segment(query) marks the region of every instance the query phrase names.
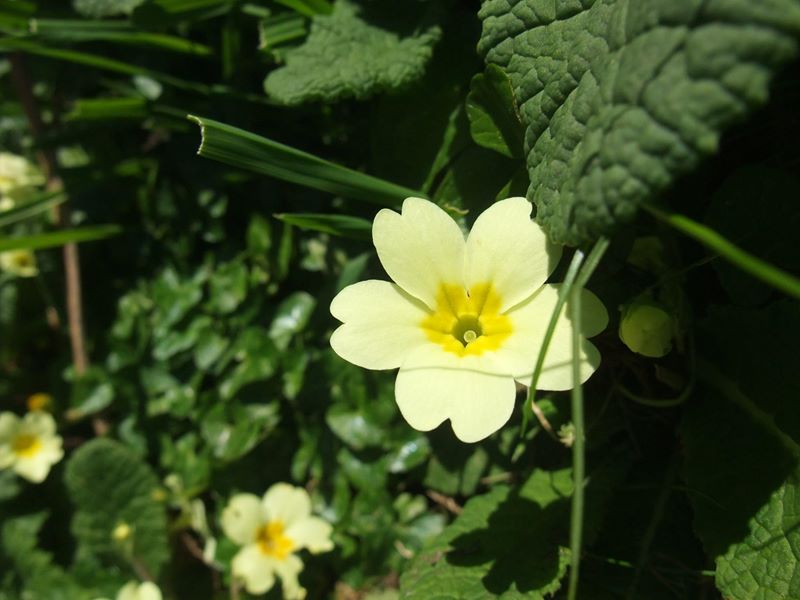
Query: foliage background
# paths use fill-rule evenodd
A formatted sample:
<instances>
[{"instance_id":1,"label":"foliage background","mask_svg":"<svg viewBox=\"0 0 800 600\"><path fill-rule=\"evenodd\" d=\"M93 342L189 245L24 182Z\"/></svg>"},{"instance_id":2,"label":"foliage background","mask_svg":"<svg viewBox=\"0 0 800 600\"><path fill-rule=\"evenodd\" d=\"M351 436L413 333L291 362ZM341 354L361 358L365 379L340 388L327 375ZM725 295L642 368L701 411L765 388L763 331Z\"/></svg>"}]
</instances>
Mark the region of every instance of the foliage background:
<instances>
[{"instance_id":1,"label":"foliage background","mask_svg":"<svg viewBox=\"0 0 800 600\"><path fill-rule=\"evenodd\" d=\"M0 598L109 598L127 580L152 576L170 598L228 598L233 545L222 536L217 519L228 497L239 490L260 494L276 480L306 486L318 511L334 524L336 551L308 559L301 579L311 597L384 598L567 597L572 452L542 429L522 398L510 425L479 445L461 445L445 426L427 435L409 429L395 408L391 375L362 371L334 356L326 341L335 324L326 308L337 291L360 278L384 276L369 243L369 221L380 206L396 206L407 191L429 197L467 225L495 199L528 193L553 238L583 246L603 233L613 244L589 285L607 305L613 322L597 340L604 365L586 386L588 474L580 596L586 598L730 598L735 600L800 597L798 506L798 304L676 231L642 204L685 214L790 275L798 273L799 82L796 58L800 18L799 2L641 2L622 18L622 1L588 2L412 0L252 0L0 1L1 148L19 154L54 151L73 226L120 225L117 236L80 245L89 369L77 372L69 348L60 250L38 251L41 274L34 280L0 278L0 394L3 409L22 413L31 393L50 392L68 455L39 487L0 471ZM668 307L677 320L674 350L661 360L633 354L617 337L619 309L646 292ZM196 155L202 131L186 115L213 119L331 162L325 164L206 122L201 158ZM571 420L568 394L548 394L537 401L556 431ZM3 239L60 229L48 212L3 228ZM46 129L33 136L14 70L27 78ZM658 268L629 258L635 238L659 238ZM116 543L112 532L123 521L134 528L131 540Z\"/></svg>"}]
</instances>

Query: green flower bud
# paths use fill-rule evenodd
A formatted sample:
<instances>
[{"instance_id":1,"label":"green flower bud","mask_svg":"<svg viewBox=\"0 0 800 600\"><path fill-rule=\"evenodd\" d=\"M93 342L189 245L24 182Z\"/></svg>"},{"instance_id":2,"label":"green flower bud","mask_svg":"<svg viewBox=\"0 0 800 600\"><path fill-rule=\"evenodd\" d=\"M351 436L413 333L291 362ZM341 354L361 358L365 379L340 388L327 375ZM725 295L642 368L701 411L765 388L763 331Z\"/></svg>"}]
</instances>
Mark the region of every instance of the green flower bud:
<instances>
[{"instance_id":1,"label":"green flower bud","mask_svg":"<svg viewBox=\"0 0 800 600\"><path fill-rule=\"evenodd\" d=\"M619 337L628 348L634 352L648 357L655 358L664 356L671 350L674 331L674 317L661 307L651 302L636 301L624 308L619 329Z\"/></svg>"}]
</instances>

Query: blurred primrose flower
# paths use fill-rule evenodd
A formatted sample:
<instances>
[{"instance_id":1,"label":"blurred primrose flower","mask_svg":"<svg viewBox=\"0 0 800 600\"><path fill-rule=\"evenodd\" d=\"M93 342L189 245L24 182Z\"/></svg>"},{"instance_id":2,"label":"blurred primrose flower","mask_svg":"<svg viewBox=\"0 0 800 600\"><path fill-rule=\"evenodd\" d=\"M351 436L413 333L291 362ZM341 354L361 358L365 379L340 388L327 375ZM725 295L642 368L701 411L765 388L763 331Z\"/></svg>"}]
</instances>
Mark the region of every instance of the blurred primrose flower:
<instances>
[{"instance_id":1,"label":"blurred primrose flower","mask_svg":"<svg viewBox=\"0 0 800 600\"><path fill-rule=\"evenodd\" d=\"M162 594L158 586L151 582L144 582L140 583L132 581L125 584L118 592L116 596L116 600L162 600ZM98 600L107 600L105 599L95 599Z\"/></svg>"},{"instance_id":2,"label":"blurred primrose flower","mask_svg":"<svg viewBox=\"0 0 800 600\"><path fill-rule=\"evenodd\" d=\"M643 300L637 300L623 308L619 329L619 337L628 348L634 352L650 358L661 358L670 352L675 331L675 319L666 309L649 299Z\"/></svg>"},{"instance_id":3,"label":"blurred primrose flower","mask_svg":"<svg viewBox=\"0 0 800 600\"><path fill-rule=\"evenodd\" d=\"M54 418L49 413L38 411L28 413L22 419L10 412L0 413L0 469L11 468L20 476L36 484L44 481L53 465L60 461L63 456L62 438L56 434L56 426Z\"/></svg>"},{"instance_id":4,"label":"blurred primrose flower","mask_svg":"<svg viewBox=\"0 0 800 600\"><path fill-rule=\"evenodd\" d=\"M525 198L517 197L497 202L478 216L466 240L456 221L430 201L411 197L404 201L401 214L383 208L373 222L373 240L382 265L394 282L368 280L346 287L332 300L331 314L344 323L331 336L331 347L343 359L367 369L400 369L395 384L396 401L404 418L415 430L430 431L449 418L456 437L467 443L482 440L502 427L512 415L516 393L515 381L529 386L544 334L557 300L559 285L545 283L560 260L561 249L551 244L540 227L529 218L533 207ZM562 311L546 355L538 387L545 390L568 390L574 386L571 367L571 322ZM608 320L606 309L594 293L583 291L581 336L591 337L604 329ZM592 343L583 339L580 358L580 380L585 382L599 366L600 353Z\"/></svg>"},{"instance_id":5,"label":"blurred primrose flower","mask_svg":"<svg viewBox=\"0 0 800 600\"><path fill-rule=\"evenodd\" d=\"M34 393L28 397L26 402L29 411L48 411L52 408L53 402L53 398L50 394L44 393Z\"/></svg>"},{"instance_id":6,"label":"blurred primrose flower","mask_svg":"<svg viewBox=\"0 0 800 600\"><path fill-rule=\"evenodd\" d=\"M29 250L19 249L0 252L0 270L4 271L12 275L19 277L35 277L38 273L38 268L36 258L33 252Z\"/></svg>"},{"instance_id":7,"label":"blurred primrose flower","mask_svg":"<svg viewBox=\"0 0 800 600\"><path fill-rule=\"evenodd\" d=\"M331 550L334 546L330 538L332 530L331 525L322 519L311 515L311 503L309 495L304 489L284 483L276 483L268 489L262 499L250 493L233 495L221 516L222 528L228 537L243 548L233 557L232 572L234 577L243 581L248 592L252 594L263 594L274 586L276 574L281 580L284 598L293 600L305 598L306 590L298 583L298 576L303 567L302 561L295 553L305 547L314 554Z\"/></svg>"},{"instance_id":8,"label":"blurred primrose flower","mask_svg":"<svg viewBox=\"0 0 800 600\"><path fill-rule=\"evenodd\" d=\"M44 179L40 171L32 163L22 156L7 152L0 152L0 194L6 195L20 189L43 184Z\"/></svg>"}]
</instances>

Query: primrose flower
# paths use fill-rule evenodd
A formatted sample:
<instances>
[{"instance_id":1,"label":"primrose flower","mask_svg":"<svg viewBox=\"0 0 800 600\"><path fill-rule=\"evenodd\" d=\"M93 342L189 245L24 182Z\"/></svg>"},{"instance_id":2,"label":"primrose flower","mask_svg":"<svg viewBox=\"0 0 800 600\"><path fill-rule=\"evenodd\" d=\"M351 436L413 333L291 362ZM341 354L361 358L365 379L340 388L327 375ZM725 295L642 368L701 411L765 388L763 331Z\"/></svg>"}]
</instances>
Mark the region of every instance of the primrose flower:
<instances>
[{"instance_id":1,"label":"primrose flower","mask_svg":"<svg viewBox=\"0 0 800 600\"><path fill-rule=\"evenodd\" d=\"M162 600L162 594L158 586L151 582L146 582L140 583L132 581L125 584L118 592L116 596L116 600ZM96 599L99 600L106 600L104 599Z\"/></svg>"},{"instance_id":2,"label":"primrose flower","mask_svg":"<svg viewBox=\"0 0 800 600\"><path fill-rule=\"evenodd\" d=\"M0 270L19 277L35 277L38 273L38 269L36 259L34 253L29 250L9 250L11 251L0 252Z\"/></svg>"},{"instance_id":3,"label":"primrose flower","mask_svg":"<svg viewBox=\"0 0 800 600\"><path fill-rule=\"evenodd\" d=\"M401 414L414 429L428 432L449 418L456 437L465 442L477 442L501 428L512 415L516 393L515 381L529 386L544 334L557 300L559 286L544 283L559 262L561 249L550 244L541 228L530 219L532 205L524 198L510 198L496 203L479 215L466 240L457 223L435 204L419 198L406 198L400 214L384 208L374 217L373 240L382 265L394 282L367 280L344 288L333 300L330 313L344 323L331 336L331 347L343 359L367 369L399 369L394 392ZM547 390L572 389L572 327L566 311L561 311L537 387ZM605 329L608 313L596 296L586 290L582 297L582 336L589 337ZM581 346L580 379L585 380L599 367L600 355L594 345L584 339Z\"/></svg>"},{"instance_id":4,"label":"primrose flower","mask_svg":"<svg viewBox=\"0 0 800 600\"><path fill-rule=\"evenodd\" d=\"M10 412L0 413L0 469L11 468L20 476L34 483L41 483L47 476L51 467L63 458L62 439L56 433L56 425L52 416L45 412L37 411L28 413L22 419Z\"/></svg>"},{"instance_id":5,"label":"primrose flower","mask_svg":"<svg viewBox=\"0 0 800 600\"><path fill-rule=\"evenodd\" d=\"M249 494L238 494L232 497L221 515L222 528L227 536L242 547L232 561L233 576L244 581L246 590L252 594L263 594L274 586L276 574L281 580L284 597L288 599L303 599L307 591L299 585L298 576L304 565L295 553L305 547L312 553L326 552L334 548L330 538L332 527L325 521L311 515L311 503L309 495L304 489L284 483L277 483L270 487L262 498Z\"/></svg>"},{"instance_id":6,"label":"primrose flower","mask_svg":"<svg viewBox=\"0 0 800 600\"><path fill-rule=\"evenodd\" d=\"M12 194L20 190L31 186L40 185L43 181L43 177L37 168L25 158L21 156L6 152L0 152L0 194Z\"/></svg>"}]
</instances>

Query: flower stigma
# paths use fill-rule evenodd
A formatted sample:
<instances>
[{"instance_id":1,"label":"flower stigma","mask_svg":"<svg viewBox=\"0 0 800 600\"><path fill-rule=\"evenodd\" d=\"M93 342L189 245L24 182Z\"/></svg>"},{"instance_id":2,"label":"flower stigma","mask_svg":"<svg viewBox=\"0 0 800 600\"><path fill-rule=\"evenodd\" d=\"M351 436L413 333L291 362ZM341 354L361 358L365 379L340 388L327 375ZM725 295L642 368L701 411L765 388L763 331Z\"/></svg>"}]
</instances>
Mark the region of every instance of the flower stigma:
<instances>
[{"instance_id":1,"label":"flower stigma","mask_svg":"<svg viewBox=\"0 0 800 600\"><path fill-rule=\"evenodd\" d=\"M284 534L284 525L278 521L270 521L258 530L257 534L256 541L261 552L266 555L282 560L286 558L291 553L295 546L293 541Z\"/></svg>"},{"instance_id":2,"label":"flower stigma","mask_svg":"<svg viewBox=\"0 0 800 600\"><path fill-rule=\"evenodd\" d=\"M421 325L428 339L440 345L445 350L459 356L480 355L487 351L498 349L513 330L511 321L506 315L500 314L502 299L489 283L479 283L466 290L463 286L456 284L442 284L437 297L436 309L423 320Z\"/></svg>"}]
</instances>

